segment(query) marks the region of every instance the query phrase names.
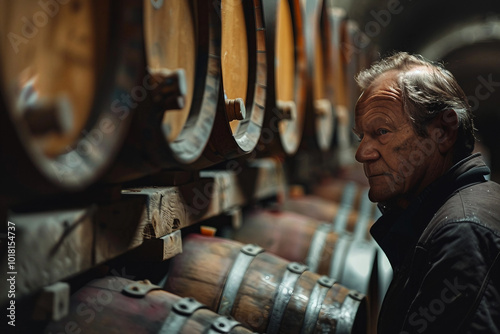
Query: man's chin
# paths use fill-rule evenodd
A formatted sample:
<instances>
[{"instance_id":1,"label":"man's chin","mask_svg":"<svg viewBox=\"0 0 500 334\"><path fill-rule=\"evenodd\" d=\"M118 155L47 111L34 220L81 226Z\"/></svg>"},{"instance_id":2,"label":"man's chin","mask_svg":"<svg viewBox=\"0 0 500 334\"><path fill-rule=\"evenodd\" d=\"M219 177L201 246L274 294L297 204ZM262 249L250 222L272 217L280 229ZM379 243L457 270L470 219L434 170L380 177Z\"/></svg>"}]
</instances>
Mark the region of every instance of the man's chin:
<instances>
[{"instance_id":1,"label":"man's chin","mask_svg":"<svg viewBox=\"0 0 500 334\"><path fill-rule=\"evenodd\" d=\"M378 203L383 203L391 201L395 196L395 194L386 190L382 190L374 189L374 187L371 187L369 191L368 196L371 202Z\"/></svg>"}]
</instances>

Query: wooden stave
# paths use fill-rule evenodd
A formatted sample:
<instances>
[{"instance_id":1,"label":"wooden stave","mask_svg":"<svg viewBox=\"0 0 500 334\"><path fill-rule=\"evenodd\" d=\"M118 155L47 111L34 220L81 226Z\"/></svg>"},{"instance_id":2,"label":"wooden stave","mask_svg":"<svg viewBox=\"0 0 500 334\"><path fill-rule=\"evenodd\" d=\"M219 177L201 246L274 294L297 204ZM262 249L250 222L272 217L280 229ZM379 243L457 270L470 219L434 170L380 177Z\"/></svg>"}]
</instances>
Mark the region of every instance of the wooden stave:
<instances>
[{"instance_id":1,"label":"wooden stave","mask_svg":"<svg viewBox=\"0 0 500 334\"><path fill-rule=\"evenodd\" d=\"M229 281L228 273L232 266L235 257L239 257L241 244L237 242L218 238L209 238L197 235L190 235L183 243L184 252L174 258L164 286L165 290L175 293L181 296L193 296L209 306L211 310L219 310L220 300L227 300L222 297L222 283ZM280 284L287 272L287 266L302 266L297 263L292 263L270 254L263 253L262 256L257 256L252 260L238 289L237 295L230 315L249 328L258 332L268 331L272 323L269 320L274 306L267 304L275 297L276 286ZM366 301L363 296L356 292L351 291L336 283L330 290L342 291L344 295L348 295L351 299L356 300L354 309L357 313L349 313L357 318L350 323L340 320L339 325L343 322L343 326L364 327L359 332L366 332ZM182 266L186 263L189 267L196 262L201 261L200 266L206 268L209 262L213 268L213 258L218 258L223 268L222 273L218 275L211 272L204 271L205 275L202 279L198 273L199 268L183 270ZM251 281L253 276L261 276L259 270L252 270L253 267L275 268L279 272L275 275L271 274L266 276L266 284L249 284L245 281ZM330 326L332 322L331 313L323 307L321 313L324 318L319 317L316 323L318 328ZM288 303L282 317L289 319L299 316L293 306ZM339 305L336 294L328 290L328 298L324 305ZM283 326L275 330L280 333L299 333L300 328L287 328ZM296 284L301 284L302 276L311 277L315 280L319 280L319 275L311 272L305 271L298 279ZM196 292L190 288L189 275L196 277ZM207 276L214 276L217 282L214 286ZM203 252L205 259L201 260L196 256ZM207 244L211 248L208 252L202 244ZM219 249L212 253L214 243L216 248L221 245ZM258 304L260 299L266 301L263 305ZM332 332L331 326L327 332ZM201 244L201 249L196 249ZM214 255L217 251L221 254ZM207 260L208 256L212 261Z\"/></svg>"},{"instance_id":2,"label":"wooden stave","mask_svg":"<svg viewBox=\"0 0 500 334\"><path fill-rule=\"evenodd\" d=\"M2 166L2 189L13 202L48 194L83 191L98 182L111 166L130 127L135 110L131 108L117 110L113 105L118 101L120 92L128 92L140 84L145 72L142 67L142 54L138 47L142 42L140 37L141 25L136 14L137 2L130 0L123 2L112 1L109 12L114 12L109 16L110 38L111 42L105 62L105 74L98 81L96 85L101 93L95 96L92 109L93 113L87 123L93 123L93 128L84 128L85 136L79 138L72 148L65 153L50 158L42 154L35 148L29 146L25 137L26 129L16 129L16 123L9 114L5 95L0 97L2 108L0 119L2 138L2 158L9 162ZM104 122L112 128L111 134L99 127ZM90 154L83 149L84 145L90 145L92 149ZM95 138L106 139L95 145ZM9 164L15 157L15 165ZM99 132L99 136L91 137ZM5 91L4 86L0 90Z\"/></svg>"},{"instance_id":3,"label":"wooden stave","mask_svg":"<svg viewBox=\"0 0 500 334\"><path fill-rule=\"evenodd\" d=\"M292 21L295 46L295 71L294 75L296 82L295 97L294 101L298 109L304 110L305 106L306 72L306 64L305 51L303 47L304 39L300 32L295 29L295 25L302 25L304 18L302 12L298 9L299 3L293 0L269 0L263 2L264 19L266 30L267 79L268 86L266 100L266 112L263 125L263 134L259 140L257 156L261 157L276 156L282 157L295 155L299 149L300 144L302 140L304 129L304 119L297 118L290 120L285 119L283 113L277 106L277 95L275 90L277 78L275 72L277 33L277 19L280 3L280 1L285 1L290 8ZM282 122L286 122L284 128L289 130L280 130Z\"/></svg>"},{"instance_id":4,"label":"wooden stave","mask_svg":"<svg viewBox=\"0 0 500 334\"><path fill-rule=\"evenodd\" d=\"M144 282L135 282L118 276L111 276L91 281L72 295L70 301L70 310L69 315L58 321L50 322L44 329L43 333L57 333L66 332L67 328L78 329L85 333L132 333L136 334L147 333L157 333L176 326L179 330L167 331L172 334L181 333L197 334L220 333L211 326L221 317L217 314L208 310L205 306L197 305L195 301L186 301L175 295L162 290L158 286L154 286L150 283L145 283L153 289L144 294L132 295L123 292L123 291ZM240 324L230 323L234 328L222 333L245 334L252 333ZM174 310L179 308L183 302L188 306L192 302L193 310L192 314L183 314Z\"/></svg>"}]
</instances>

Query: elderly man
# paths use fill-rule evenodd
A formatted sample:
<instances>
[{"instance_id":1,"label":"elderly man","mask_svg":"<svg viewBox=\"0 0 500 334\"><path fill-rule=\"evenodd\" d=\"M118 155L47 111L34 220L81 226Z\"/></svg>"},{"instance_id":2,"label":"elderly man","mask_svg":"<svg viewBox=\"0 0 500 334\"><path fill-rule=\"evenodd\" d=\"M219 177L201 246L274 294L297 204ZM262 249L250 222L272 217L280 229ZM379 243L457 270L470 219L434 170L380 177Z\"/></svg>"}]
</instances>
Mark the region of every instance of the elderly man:
<instances>
[{"instance_id":1,"label":"elderly man","mask_svg":"<svg viewBox=\"0 0 500 334\"><path fill-rule=\"evenodd\" d=\"M474 146L474 128L466 96L451 73L438 64L432 63L420 56L398 53L380 61L358 75L357 81L363 91L356 105L354 131L361 140L355 158L362 164L370 185L369 196L372 201L377 202L383 214L372 227L371 233L388 257L394 270L394 276L383 303L379 317L378 333L500 333L500 186L484 178L490 172L479 154L472 154Z\"/></svg>"}]
</instances>

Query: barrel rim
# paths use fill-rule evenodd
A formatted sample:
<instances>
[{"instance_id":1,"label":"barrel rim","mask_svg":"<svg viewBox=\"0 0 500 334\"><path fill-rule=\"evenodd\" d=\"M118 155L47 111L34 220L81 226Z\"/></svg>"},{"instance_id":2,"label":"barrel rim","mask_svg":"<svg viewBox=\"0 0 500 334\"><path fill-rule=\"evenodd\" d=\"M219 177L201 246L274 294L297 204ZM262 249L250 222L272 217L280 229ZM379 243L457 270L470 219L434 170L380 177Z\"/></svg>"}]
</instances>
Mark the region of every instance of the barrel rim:
<instances>
[{"instance_id":1,"label":"barrel rim","mask_svg":"<svg viewBox=\"0 0 500 334\"><path fill-rule=\"evenodd\" d=\"M167 144L171 150L177 162L183 164L189 164L197 160L202 154L210 138L217 110L217 104L220 84L221 80L220 61L220 23L217 18L217 14L214 8L204 1L198 0L190 1L193 12L195 11L194 6L196 3L198 10L198 20L194 20L197 25L197 39L195 81L193 95L193 99L188 117L178 137L172 142ZM208 12L208 20L202 22L205 18L203 14Z\"/></svg>"},{"instance_id":2,"label":"barrel rim","mask_svg":"<svg viewBox=\"0 0 500 334\"><path fill-rule=\"evenodd\" d=\"M263 16L259 0L251 2L243 2L248 44L248 52L249 56L248 73L255 73L248 77L248 85L246 97L246 106L247 114L244 120L242 120L233 136L235 142L239 149L244 153L252 151L256 146L260 137L264 119L267 84L266 74L267 75L266 43L259 43L259 34L264 34L265 41L265 25L258 26L258 22L263 22Z\"/></svg>"},{"instance_id":3,"label":"barrel rim","mask_svg":"<svg viewBox=\"0 0 500 334\"><path fill-rule=\"evenodd\" d=\"M4 95L2 98L3 106L6 110L3 124L8 132L9 143L2 143L6 148L5 152L12 152L22 163L27 172L22 180L7 179L7 183L12 183L12 190L20 184L29 188L34 188L41 193L67 191L77 191L88 187L97 181L111 165L123 143L125 135L129 129L134 109L129 107L116 108L116 103L120 101L120 93L131 92L134 87L141 86L141 81L146 74L142 66L143 62L143 55L137 46L142 44L142 39L136 37L142 35L142 20L136 13L138 9L133 1L128 0L124 3L111 2L107 24L109 28L108 47L103 65L106 70L104 74L98 75L96 92L101 94L95 94L90 114L81 136L66 151L54 157L50 157L43 153L40 148L32 145L32 139L27 136L28 131L27 127L16 122L12 114L12 109ZM107 139L95 145L91 136L94 130L99 131L101 137ZM113 129L109 134L101 128L106 121ZM4 92L4 80L0 80L0 86ZM130 69L134 69L135 73L131 73ZM14 146L16 151L11 150Z\"/></svg>"}]
</instances>

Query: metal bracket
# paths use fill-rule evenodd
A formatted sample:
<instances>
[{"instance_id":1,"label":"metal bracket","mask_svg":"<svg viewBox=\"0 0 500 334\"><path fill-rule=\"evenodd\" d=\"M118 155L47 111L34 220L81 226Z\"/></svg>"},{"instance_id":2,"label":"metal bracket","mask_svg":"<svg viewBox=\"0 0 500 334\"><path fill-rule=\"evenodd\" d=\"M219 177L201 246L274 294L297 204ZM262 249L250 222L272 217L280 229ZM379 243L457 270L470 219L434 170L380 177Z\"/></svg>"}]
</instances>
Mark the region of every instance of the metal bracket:
<instances>
[{"instance_id":1,"label":"metal bracket","mask_svg":"<svg viewBox=\"0 0 500 334\"><path fill-rule=\"evenodd\" d=\"M165 320L158 334L164 334L179 333L184 325L191 315L197 311L197 310L206 308L208 307L204 305L192 298L182 298L173 304L171 311L168 316Z\"/></svg>"},{"instance_id":2,"label":"metal bracket","mask_svg":"<svg viewBox=\"0 0 500 334\"><path fill-rule=\"evenodd\" d=\"M304 271L308 270L308 266L306 265L295 262L293 262L288 264L287 269L288 270L296 274L302 274Z\"/></svg>"},{"instance_id":3,"label":"metal bracket","mask_svg":"<svg viewBox=\"0 0 500 334\"><path fill-rule=\"evenodd\" d=\"M177 302L173 305L172 310L177 313L183 316L188 316L192 314L201 308L206 308L206 306L204 305L192 298L182 298Z\"/></svg>"},{"instance_id":4,"label":"metal bracket","mask_svg":"<svg viewBox=\"0 0 500 334\"><path fill-rule=\"evenodd\" d=\"M122 293L128 296L138 298L142 298L147 295L150 291L156 290L160 290L163 289L159 286L153 284L148 280L142 280L144 281L140 281L134 282L130 284L123 288Z\"/></svg>"},{"instance_id":5,"label":"metal bracket","mask_svg":"<svg viewBox=\"0 0 500 334\"><path fill-rule=\"evenodd\" d=\"M320 277L317 282L321 285L325 287L330 288L336 283L336 280L333 278L329 277L325 275L321 277Z\"/></svg>"},{"instance_id":6,"label":"metal bracket","mask_svg":"<svg viewBox=\"0 0 500 334\"><path fill-rule=\"evenodd\" d=\"M256 256L261 253L265 251L263 248L257 245L253 244L248 244L244 246L243 246L241 250L241 252L247 255L252 256Z\"/></svg>"},{"instance_id":7,"label":"metal bracket","mask_svg":"<svg viewBox=\"0 0 500 334\"><path fill-rule=\"evenodd\" d=\"M355 290L351 290L348 295L349 296L354 299L358 301L361 301L364 297L364 295L359 292Z\"/></svg>"},{"instance_id":8,"label":"metal bracket","mask_svg":"<svg viewBox=\"0 0 500 334\"><path fill-rule=\"evenodd\" d=\"M208 334L214 334L219 333L223 334L230 333L234 327L242 325L239 322L228 316L221 316L217 318L216 318L214 322L212 323L209 331Z\"/></svg>"}]
</instances>

